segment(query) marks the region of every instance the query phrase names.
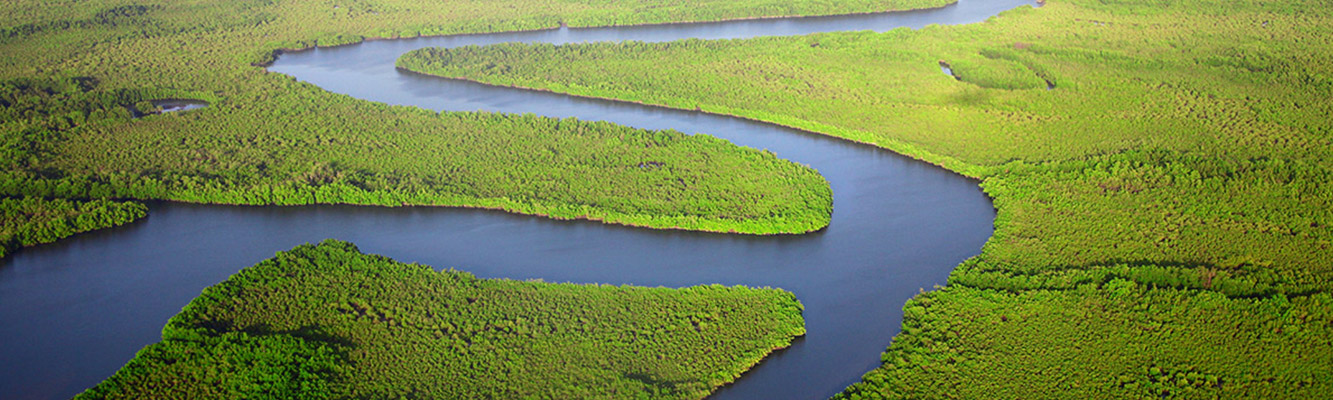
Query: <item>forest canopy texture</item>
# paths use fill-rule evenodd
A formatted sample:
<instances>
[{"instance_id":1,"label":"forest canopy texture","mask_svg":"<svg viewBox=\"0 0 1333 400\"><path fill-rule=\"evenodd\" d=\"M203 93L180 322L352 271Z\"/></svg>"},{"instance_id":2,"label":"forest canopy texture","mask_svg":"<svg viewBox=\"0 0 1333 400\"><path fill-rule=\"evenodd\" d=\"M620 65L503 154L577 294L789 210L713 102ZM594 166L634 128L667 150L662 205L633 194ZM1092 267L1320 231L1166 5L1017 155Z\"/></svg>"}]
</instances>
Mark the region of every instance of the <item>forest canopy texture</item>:
<instances>
[{"instance_id":1,"label":"forest canopy texture","mask_svg":"<svg viewBox=\"0 0 1333 400\"><path fill-rule=\"evenodd\" d=\"M748 117L882 146L982 179L998 210L996 232L981 254L956 269L944 289L922 294L908 304L904 330L884 355L884 364L840 396L847 398L1333 398L1333 184L1333 10L1321 1L1237 1L1051 0L1042 8L1017 8L981 24L736 40L493 46L418 50L399 59L402 67L443 76Z\"/></svg>"},{"instance_id":2,"label":"forest canopy texture","mask_svg":"<svg viewBox=\"0 0 1333 400\"><path fill-rule=\"evenodd\" d=\"M157 199L204 203L282 205L327 203L484 207L565 219L582 218L629 225L757 234L811 232L828 225L832 199L828 184L813 169L704 135L640 130L604 123L479 112L442 113L373 103L331 93L263 69L282 51L349 44L368 39L588 26L867 12L941 6L949 0L751 1L475 1L369 0L319 1L17 0L0 6L0 187L3 252L141 218L148 209L134 200ZM211 289L165 328L162 342L149 347L113 377L82 396L88 398L426 397L425 393L443 397L702 397L803 332L799 304L786 291L709 287L674 290L481 281L459 272L439 273L357 253L350 244L331 242L293 250ZM184 112L161 112L155 101L186 98L208 106ZM381 281L424 291L400 293Z\"/></svg>"},{"instance_id":3,"label":"forest canopy texture","mask_svg":"<svg viewBox=\"0 0 1333 400\"><path fill-rule=\"evenodd\" d=\"M978 178L998 209L994 236L981 254L953 271L947 287L918 295L906 305L903 331L883 355L884 363L839 398L1333 398L1333 101L1333 9L1321 0L1048 0L1042 8L1020 8L979 24L742 40L568 45L509 45L415 52L399 65L431 74L748 117L881 146ZM358 101L261 69L281 50L348 44L367 39L544 28L858 12L940 6L948 1L429 1L413 0L263 1L18 0L0 6L0 189L4 251L143 217L142 199L238 204L460 205L652 227L759 233L804 233L827 226L832 198L826 182L808 168L713 138L527 115L437 112ZM667 397L699 397L800 333L799 305L782 291L711 287L675 290L488 281L360 254L349 244L330 242L286 252L212 288L169 323L162 340L84 397L140 397L154 389L225 398L310 393L358 397L421 397L429 391L465 397L621 397L604 389ZM422 354L469 354L470 368L522 378L547 377L557 384L487 385L417 358ZM208 107L180 113L141 114L154 99L206 100ZM593 366L593 355L611 365L556 371L527 368L523 360L551 358ZM541 313L535 303L613 316L598 323ZM738 347L719 352L700 333L737 335ZM679 358L655 361L625 352L635 346ZM420 370L453 377L449 388L421 379ZM609 299L650 311L600 308ZM364 295L345 289L350 282L370 288ZM574 326L603 327L571 335Z\"/></svg>"},{"instance_id":4,"label":"forest canopy texture","mask_svg":"<svg viewBox=\"0 0 1333 400\"><path fill-rule=\"evenodd\" d=\"M146 347L121 370L77 399L241 399L264 398L310 399L617 398L697 399L734 379L773 350L785 347L805 332L800 304L789 291L713 285L678 289L487 280L452 270L436 271L427 266L400 263L384 257L362 254L350 243L329 240L317 245L303 245L246 269L201 294L168 322L160 342Z\"/></svg>"},{"instance_id":5,"label":"forest canopy texture","mask_svg":"<svg viewBox=\"0 0 1333 400\"><path fill-rule=\"evenodd\" d=\"M18 0L0 7L0 108L0 196L76 199L158 199L204 203L286 205L341 203L390 206L437 205L492 208L563 219L589 219L638 226L759 234L811 232L828 225L832 199L827 183L812 169L703 135L643 131L610 124L480 112L444 113L373 103L331 93L262 68L282 50L355 43L365 39L588 26L865 12L943 6L947 0L750 1L476 1L366 0L278 2L244 1ZM192 98L210 106L186 112L151 113L151 100Z\"/></svg>"},{"instance_id":6,"label":"forest canopy texture","mask_svg":"<svg viewBox=\"0 0 1333 400\"><path fill-rule=\"evenodd\" d=\"M125 224L133 221L146 215L147 207L139 203L102 200L83 201L59 199L49 200L31 197L15 198L0 198L0 259L22 247L54 242L59 239L80 233Z\"/></svg>"}]
</instances>

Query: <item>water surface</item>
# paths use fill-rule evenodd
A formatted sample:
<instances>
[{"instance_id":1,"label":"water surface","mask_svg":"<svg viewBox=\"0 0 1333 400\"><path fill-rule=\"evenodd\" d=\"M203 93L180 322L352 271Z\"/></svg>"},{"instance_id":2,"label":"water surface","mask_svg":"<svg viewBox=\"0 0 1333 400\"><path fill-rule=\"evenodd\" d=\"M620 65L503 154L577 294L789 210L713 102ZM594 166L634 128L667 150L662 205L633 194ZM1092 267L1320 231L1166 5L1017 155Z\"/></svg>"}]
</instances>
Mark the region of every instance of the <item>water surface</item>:
<instances>
[{"instance_id":1,"label":"water surface","mask_svg":"<svg viewBox=\"0 0 1333 400\"><path fill-rule=\"evenodd\" d=\"M152 103L156 106L160 108L162 113L186 111L203 108L208 106L207 102L201 100L185 99L164 99L160 100L153 100Z\"/></svg>"},{"instance_id":2,"label":"water surface","mask_svg":"<svg viewBox=\"0 0 1333 400\"><path fill-rule=\"evenodd\" d=\"M829 229L808 235L764 237L639 229L581 221L558 221L491 211L429 207L391 208L343 206L245 207L150 203L150 217L136 223L22 250L0 264L0 399L66 399L112 374L142 347L159 340L162 325L202 290L243 268L302 243L334 238L354 242L364 251L406 261L459 269L482 277L677 287L713 283L779 287L793 291L804 304L808 334L791 348L775 354L713 397L729 399L808 399L829 397L879 364L879 355L900 328L903 302L920 290L943 284L952 267L976 253L991 233L994 210L975 182L942 169L875 148L770 125L705 114L451 81L394 70L393 63L400 54L426 46L455 46L513 41L562 43L607 40L662 41L693 37L709 39L922 26L932 23L970 23L1029 2L1014 0L966 0L939 10L887 14L608 28L571 29L383 41L285 54L270 70L362 99L439 110L513 112L609 121L636 127L711 134L745 146L773 150L778 156L815 167L831 182L835 212Z\"/></svg>"}]
</instances>

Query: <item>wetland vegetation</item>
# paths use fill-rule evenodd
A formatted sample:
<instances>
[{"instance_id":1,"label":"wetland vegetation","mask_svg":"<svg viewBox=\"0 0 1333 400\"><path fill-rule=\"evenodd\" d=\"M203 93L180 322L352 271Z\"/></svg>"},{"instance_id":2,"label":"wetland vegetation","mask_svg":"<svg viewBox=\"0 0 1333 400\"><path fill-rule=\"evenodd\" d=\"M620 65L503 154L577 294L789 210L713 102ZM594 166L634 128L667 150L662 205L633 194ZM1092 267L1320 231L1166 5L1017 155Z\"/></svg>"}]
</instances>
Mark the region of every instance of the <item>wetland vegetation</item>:
<instances>
[{"instance_id":1,"label":"wetland vegetation","mask_svg":"<svg viewBox=\"0 0 1333 400\"><path fill-rule=\"evenodd\" d=\"M134 202L118 202L101 199L88 201L26 197L18 198L0 198L0 259L20 248L52 242L75 234L129 223L146 215L147 207L142 204Z\"/></svg>"},{"instance_id":2,"label":"wetland vegetation","mask_svg":"<svg viewBox=\"0 0 1333 400\"><path fill-rule=\"evenodd\" d=\"M631 398L696 399L733 380L773 350L785 347L805 332L800 304L791 293L780 290L712 285L673 289L476 279L467 273L399 262L380 256L363 254L350 243L329 240L317 245L303 245L248 268L206 290L166 324L161 342L147 346L118 373L76 399L398 398Z\"/></svg>"},{"instance_id":3,"label":"wetland vegetation","mask_svg":"<svg viewBox=\"0 0 1333 400\"><path fill-rule=\"evenodd\" d=\"M981 255L959 266L946 287L919 295L905 307L904 330L883 355L884 363L840 398L1060 397L1111 398L1333 398L1333 248L1332 178L1333 11L1319 0L1241 1L1051 0L1041 9L1017 9L982 24L740 40L566 45L507 45L413 52L399 65L435 75L746 117L881 146L979 179L998 210L995 235ZM823 228L832 209L829 186L811 169L710 137L523 115L433 112L356 100L260 69L280 50L347 44L375 38L587 26L862 12L941 6L948 1L736 2L443 1L209 2L23 0L0 7L0 183L3 251L134 220L146 212L133 198L257 205L328 203L467 206L652 227L752 233L800 233ZM327 395L368 396L621 397L625 392L654 397L699 398L802 332L798 305L788 292L712 286L677 290L482 280L361 254L347 243L328 242L287 251L208 290L164 328L162 339L84 397ZM207 109L134 118L130 107L166 97L208 101ZM506 382L468 378L467 369L507 378ZM425 355L445 355L458 363L434 364Z\"/></svg>"},{"instance_id":4,"label":"wetland vegetation","mask_svg":"<svg viewBox=\"0 0 1333 400\"><path fill-rule=\"evenodd\" d=\"M135 199L254 205L347 204L486 207L559 218L584 218L640 226L759 234L812 232L827 226L832 202L828 184L813 169L707 136L633 129L606 123L477 112L440 113L355 100L261 69L282 50L348 44L367 39L580 26L870 12L948 4L933 0L825 2L801 1L584 2L346 1L297 3L25 0L0 7L0 88L0 196L4 196L6 251L78 232L127 222L147 212ZM208 291L163 330L163 341L146 348L122 370L81 398L331 396L359 393L381 396L610 397L624 395L681 398L703 397L803 331L798 304L789 293L773 290L703 287L674 290L476 280L462 273L440 273L359 254L346 243L298 248ZM483 314L449 314L421 294L379 290L380 298L374 316L349 323L318 304L239 296L222 300L208 295L252 283L250 273L296 267L327 284L358 282L364 290L388 277L341 269L354 265L399 274L393 283L466 291L474 298L495 300ZM158 108L158 99L197 99L210 107L186 113L138 113ZM451 382L417 372L439 372L442 365L421 358L453 352L458 359ZM294 276L282 276L244 293L285 299L303 288L266 292ZM250 314L199 316L208 307L241 307L234 299L245 299ZM337 287L304 297L351 295ZM353 350L352 344L382 346L375 352ZM378 381L349 380L369 371ZM556 318L550 325L524 325L542 318ZM524 363L528 357L556 357L536 364ZM265 313L265 307L283 308L292 314ZM418 333L404 327L425 322ZM444 331L457 340L437 341Z\"/></svg>"},{"instance_id":5,"label":"wetland vegetation","mask_svg":"<svg viewBox=\"0 0 1333 400\"><path fill-rule=\"evenodd\" d=\"M936 0L826 2L804 1L581 2L424 2L415 0L276 3L260 2L131 2L112 0L80 2L77 8L56 0L26 0L0 8L0 19L13 24L0 27L0 72L1 158L0 194L13 197L158 199L206 203L280 205L341 203L375 205L438 205L492 208L564 219L581 218L638 226L760 234L809 232L827 226L832 194L818 173L761 151L740 148L710 137L637 130L609 124L479 112L441 113L367 102L331 93L255 67L270 62L279 50L355 43L364 39L601 25L863 12L945 5ZM169 98L196 99L212 105L206 109L134 119L129 106Z\"/></svg>"},{"instance_id":6,"label":"wetland vegetation","mask_svg":"<svg viewBox=\"0 0 1333 400\"><path fill-rule=\"evenodd\" d=\"M846 398L1051 397L1137 398L1158 397L1323 398L1333 393L1330 291L1333 280L1333 173L1333 101L1333 51L1333 13L1318 1L1175 2L1062 0L1007 12L982 24L735 40L492 46L417 50L399 59L400 67L441 76L741 116L878 145L978 178L998 209L995 234L980 255L956 269L947 287L920 295L907 306L905 327L884 356L885 364L841 396ZM939 73L942 62L954 76Z\"/></svg>"}]
</instances>

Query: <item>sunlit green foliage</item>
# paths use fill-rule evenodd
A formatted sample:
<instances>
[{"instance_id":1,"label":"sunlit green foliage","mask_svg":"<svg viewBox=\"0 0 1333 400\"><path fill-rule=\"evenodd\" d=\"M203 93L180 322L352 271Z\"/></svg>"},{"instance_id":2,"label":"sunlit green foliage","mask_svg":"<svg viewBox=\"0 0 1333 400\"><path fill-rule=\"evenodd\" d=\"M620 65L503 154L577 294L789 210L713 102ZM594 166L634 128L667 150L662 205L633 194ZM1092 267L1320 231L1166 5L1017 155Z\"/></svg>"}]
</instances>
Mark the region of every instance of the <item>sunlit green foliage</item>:
<instances>
[{"instance_id":1,"label":"sunlit green foliage","mask_svg":"<svg viewBox=\"0 0 1333 400\"><path fill-rule=\"evenodd\" d=\"M144 205L132 202L116 202L107 200L75 201L60 199L52 200L32 197L16 198L0 197L0 259L21 247L53 242L59 239L79 233L125 224L146 216L147 209Z\"/></svg>"},{"instance_id":2,"label":"sunlit green foliage","mask_svg":"<svg viewBox=\"0 0 1333 400\"><path fill-rule=\"evenodd\" d=\"M208 289L168 322L161 342L146 347L117 374L78 397L82 399L234 398L441 398L701 398L805 332L800 304L789 291L712 285L678 289L487 280L452 270L437 272L428 267L360 253L352 244L330 240L318 245L304 245L253 266Z\"/></svg>"},{"instance_id":3,"label":"sunlit green foliage","mask_svg":"<svg viewBox=\"0 0 1333 400\"><path fill-rule=\"evenodd\" d=\"M743 116L879 145L980 178L998 210L995 233L981 255L956 269L945 292L928 296L943 307L925 314L910 312L904 332L886 357L951 349L983 363L945 357L896 360L856 387L855 396L901 398L1174 397L1328 397L1331 379L1314 371L1333 369L1333 345L1317 336L1294 336L1265 324L1286 314L1263 315L1255 309L1289 298L1300 315L1310 315L1309 330L1326 336L1333 276L1333 113L1333 9L1318 1L1241 1L1053 0L1044 7L1013 10L982 24L742 40L566 45L516 45L420 50L400 58L400 65L444 76ZM1010 306L1041 317L1000 339L979 336ZM1095 304L1125 284L1145 293L1073 316L1065 306ZM1215 392L1144 383L1180 379L1224 382ZM1266 356L1250 359L1217 339L1236 335L1250 342ZM1202 299L1217 300L1212 319L1195 318L1186 310ZM1148 319L1169 334L1148 335L1123 324ZM941 62L952 67L959 80L941 72Z\"/></svg>"},{"instance_id":4,"label":"sunlit green foliage","mask_svg":"<svg viewBox=\"0 0 1333 400\"><path fill-rule=\"evenodd\" d=\"M905 306L906 327L883 356L884 365L837 397L841 399L1086 399L1090 398L1135 399L1186 398L1209 399L1317 399L1333 397L1333 376L1328 349L1333 348L1333 299L1326 293L1295 297L1283 296L1232 298L1218 292L1157 288L1118 278L1103 285L1083 285L1067 290L1032 290L1015 293L956 285L917 296Z\"/></svg>"},{"instance_id":5,"label":"sunlit green foliage","mask_svg":"<svg viewBox=\"0 0 1333 400\"><path fill-rule=\"evenodd\" d=\"M3 150L17 155L9 170L0 172L0 193L75 198L100 197L163 199L228 204L284 204L346 203L394 206L409 204L454 205L494 208L561 218L586 218L642 226L756 233L806 232L826 227L831 210L831 195L826 182L811 169L780 160L771 153L738 147L709 136L688 136L677 132L636 130L607 123L483 113L436 113L413 108L393 107L339 97L301 101L299 109L330 108L318 116L336 119L317 128L300 119L261 120L270 116L222 104L188 112L146 116L131 122L128 112L91 90L72 94L25 88L10 113L32 117L13 120L18 133ZM376 112L398 114L389 126L357 116ZM120 96L130 105L150 96L123 90ZM219 127L209 113L222 114L238 126ZM245 126L266 126L280 133L265 132ZM291 91L309 86L286 81ZM297 133L309 129L313 138Z\"/></svg>"},{"instance_id":6,"label":"sunlit green foliage","mask_svg":"<svg viewBox=\"0 0 1333 400\"><path fill-rule=\"evenodd\" d=\"M18 0L0 7L0 131L0 195L78 198L114 197L236 204L344 203L384 205L420 204L495 208L559 218L584 218L640 226L751 233L800 233L826 227L832 207L828 185L813 170L708 137L635 130L613 125L482 113L432 113L409 107L391 107L341 96L253 66L271 62L278 49L349 44L365 39L581 26L865 12L946 5L950 0L779 1L775 0L505 1L340 0L288 2L238 1ZM126 107L162 98L199 99L212 104L206 109L133 119Z\"/></svg>"},{"instance_id":7,"label":"sunlit green foliage","mask_svg":"<svg viewBox=\"0 0 1333 400\"><path fill-rule=\"evenodd\" d=\"M737 147L712 137L631 129L607 123L481 113L436 113L412 108L392 107L339 97L324 100L351 108L348 115L319 114L339 121L316 128L299 119L259 120L267 115L233 106L217 111L239 125L218 127L208 108L177 114L147 115L135 120L126 106L147 109L147 99L173 97L173 93L133 90L100 91L92 78L45 81L18 79L0 84L0 109L8 135L0 148L9 164L0 173L0 193L75 198L99 197L144 198L234 204L285 204L346 203L394 206L408 204L456 205L495 208L562 218L589 218L634 225L758 233L806 232L826 227L831 210L831 192L815 171L776 158L770 153ZM398 120L386 127L355 115L394 112ZM274 137L244 126L267 126L284 133ZM297 108L316 109L319 100L305 100ZM313 138L291 133L313 128ZM287 81L289 90L309 87ZM194 95L219 102L215 95Z\"/></svg>"}]
</instances>

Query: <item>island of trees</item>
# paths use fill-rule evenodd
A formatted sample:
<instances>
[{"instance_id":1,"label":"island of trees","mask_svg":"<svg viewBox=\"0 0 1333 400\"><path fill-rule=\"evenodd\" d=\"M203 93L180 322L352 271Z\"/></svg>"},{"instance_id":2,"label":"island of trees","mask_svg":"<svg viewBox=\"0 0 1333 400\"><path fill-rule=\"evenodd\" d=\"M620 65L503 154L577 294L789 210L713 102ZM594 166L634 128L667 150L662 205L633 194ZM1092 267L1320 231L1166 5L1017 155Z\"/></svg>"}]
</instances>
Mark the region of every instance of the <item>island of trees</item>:
<instances>
[{"instance_id":1,"label":"island of trees","mask_svg":"<svg viewBox=\"0 0 1333 400\"><path fill-rule=\"evenodd\" d=\"M800 304L790 292L764 288L701 286L678 289L566 284L478 279L466 273L397 262L381 256L362 254L350 243L329 240L317 245L303 245L248 268L205 291L168 322L160 342L146 347L118 373L75 398L88 399L416 398L421 399L502 398L623 398L696 399L733 380L773 350L783 348L805 332Z\"/></svg>"}]
</instances>

